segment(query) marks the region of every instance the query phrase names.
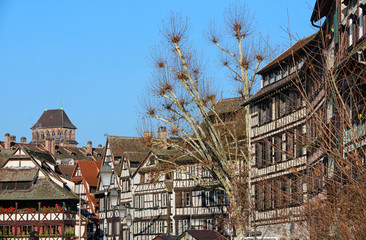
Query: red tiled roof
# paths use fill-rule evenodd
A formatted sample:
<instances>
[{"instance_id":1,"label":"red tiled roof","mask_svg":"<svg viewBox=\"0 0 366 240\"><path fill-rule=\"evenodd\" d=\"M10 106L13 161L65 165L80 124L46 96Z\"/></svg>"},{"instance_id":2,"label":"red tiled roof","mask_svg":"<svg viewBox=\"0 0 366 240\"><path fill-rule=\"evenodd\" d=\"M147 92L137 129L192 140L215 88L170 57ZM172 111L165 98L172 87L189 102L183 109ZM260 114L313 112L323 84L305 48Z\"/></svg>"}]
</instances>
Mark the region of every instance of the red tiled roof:
<instances>
[{"instance_id":1,"label":"red tiled roof","mask_svg":"<svg viewBox=\"0 0 366 240\"><path fill-rule=\"evenodd\" d=\"M61 127L73 129L76 129L75 125L73 125L63 109L53 109L51 110L45 110L37 122L31 129L40 128Z\"/></svg>"},{"instance_id":2,"label":"red tiled roof","mask_svg":"<svg viewBox=\"0 0 366 240\"><path fill-rule=\"evenodd\" d=\"M81 173L82 177L86 180L89 186L94 186L96 187L98 183L98 180L97 175L101 167L102 162L100 161L84 161L80 160L77 162L77 166L79 166ZM71 179L77 181L77 177L74 177Z\"/></svg>"}]
</instances>

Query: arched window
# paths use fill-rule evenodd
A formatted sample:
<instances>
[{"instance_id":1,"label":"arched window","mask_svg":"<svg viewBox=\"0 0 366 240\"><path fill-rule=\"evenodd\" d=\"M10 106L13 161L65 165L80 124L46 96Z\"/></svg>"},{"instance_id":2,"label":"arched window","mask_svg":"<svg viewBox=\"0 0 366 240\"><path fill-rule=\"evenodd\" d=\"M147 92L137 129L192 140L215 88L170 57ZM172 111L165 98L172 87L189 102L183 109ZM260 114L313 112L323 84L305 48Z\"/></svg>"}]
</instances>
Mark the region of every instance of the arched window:
<instances>
[{"instance_id":1,"label":"arched window","mask_svg":"<svg viewBox=\"0 0 366 240\"><path fill-rule=\"evenodd\" d=\"M72 131L70 131L69 135L69 139L72 139Z\"/></svg>"},{"instance_id":2,"label":"arched window","mask_svg":"<svg viewBox=\"0 0 366 240\"><path fill-rule=\"evenodd\" d=\"M55 132L52 132L52 138L55 139Z\"/></svg>"},{"instance_id":3,"label":"arched window","mask_svg":"<svg viewBox=\"0 0 366 240\"><path fill-rule=\"evenodd\" d=\"M65 139L68 139L68 132L69 131L65 130L65 135L64 133Z\"/></svg>"},{"instance_id":4,"label":"arched window","mask_svg":"<svg viewBox=\"0 0 366 240\"><path fill-rule=\"evenodd\" d=\"M35 134L35 139L38 140L39 138L39 133L37 131Z\"/></svg>"},{"instance_id":5,"label":"arched window","mask_svg":"<svg viewBox=\"0 0 366 240\"><path fill-rule=\"evenodd\" d=\"M44 133L42 131L41 135L41 139L44 139Z\"/></svg>"},{"instance_id":6,"label":"arched window","mask_svg":"<svg viewBox=\"0 0 366 240\"><path fill-rule=\"evenodd\" d=\"M58 139L62 138L61 137L61 133L62 132L58 131L57 136Z\"/></svg>"},{"instance_id":7,"label":"arched window","mask_svg":"<svg viewBox=\"0 0 366 240\"><path fill-rule=\"evenodd\" d=\"M50 134L47 130L46 135L47 140L49 137L50 139Z\"/></svg>"}]
</instances>

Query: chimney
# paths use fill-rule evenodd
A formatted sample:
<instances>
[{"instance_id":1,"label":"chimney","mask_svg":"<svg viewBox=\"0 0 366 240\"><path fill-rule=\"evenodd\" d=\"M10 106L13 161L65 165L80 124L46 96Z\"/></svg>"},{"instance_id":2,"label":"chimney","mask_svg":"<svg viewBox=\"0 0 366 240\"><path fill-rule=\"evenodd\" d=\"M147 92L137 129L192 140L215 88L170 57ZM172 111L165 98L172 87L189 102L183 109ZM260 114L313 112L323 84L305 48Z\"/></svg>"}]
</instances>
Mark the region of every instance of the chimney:
<instances>
[{"instance_id":1,"label":"chimney","mask_svg":"<svg viewBox=\"0 0 366 240\"><path fill-rule=\"evenodd\" d=\"M10 142L16 143L16 136L12 135L11 137L10 135Z\"/></svg>"},{"instance_id":2,"label":"chimney","mask_svg":"<svg viewBox=\"0 0 366 240\"><path fill-rule=\"evenodd\" d=\"M161 142L163 143L159 146L163 149L167 149L167 132L166 127L161 126L161 127L158 128L158 138L160 142Z\"/></svg>"},{"instance_id":3,"label":"chimney","mask_svg":"<svg viewBox=\"0 0 366 240\"><path fill-rule=\"evenodd\" d=\"M26 137L21 137L21 144L26 144L27 142Z\"/></svg>"},{"instance_id":4,"label":"chimney","mask_svg":"<svg viewBox=\"0 0 366 240\"><path fill-rule=\"evenodd\" d=\"M10 135L11 134L7 133L5 135L5 149L10 149Z\"/></svg>"},{"instance_id":5,"label":"chimney","mask_svg":"<svg viewBox=\"0 0 366 240\"><path fill-rule=\"evenodd\" d=\"M144 132L144 138L152 138L152 132Z\"/></svg>"},{"instance_id":6,"label":"chimney","mask_svg":"<svg viewBox=\"0 0 366 240\"><path fill-rule=\"evenodd\" d=\"M103 148L101 143L100 145L99 143L98 148L98 149L102 149Z\"/></svg>"},{"instance_id":7,"label":"chimney","mask_svg":"<svg viewBox=\"0 0 366 240\"><path fill-rule=\"evenodd\" d=\"M50 151L54 156L56 152L55 144L55 140L53 137L51 140L51 148L50 146L51 150L50 148L51 151Z\"/></svg>"},{"instance_id":8,"label":"chimney","mask_svg":"<svg viewBox=\"0 0 366 240\"><path fill-rule=\"evenodd\" d=\"M46 138L45 142L45 146L46 150L50 152L51 154L51 147L52 143L51 145L51 139L50 138Z\"/></svg>"},{"instance_id":9,"label":"chimney","mask_svg":"<svg viewBox=\"0 0 366 240\"><path fill-rule=\"evenodd\" d=\"M92 155L93 150L92 147L92 141L88 141L87 144L87 154Z\"/></svg>"}]
</instances>

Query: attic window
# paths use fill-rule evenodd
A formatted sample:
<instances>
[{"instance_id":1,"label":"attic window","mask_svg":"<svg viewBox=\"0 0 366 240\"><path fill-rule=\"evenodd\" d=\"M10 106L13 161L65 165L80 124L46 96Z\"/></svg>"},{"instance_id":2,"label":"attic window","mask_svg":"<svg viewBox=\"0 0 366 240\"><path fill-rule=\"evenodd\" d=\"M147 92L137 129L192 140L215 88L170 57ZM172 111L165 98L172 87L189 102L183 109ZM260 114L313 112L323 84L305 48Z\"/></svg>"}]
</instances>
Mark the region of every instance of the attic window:
<instances>
[{"instance_id":1,"label":"attic window","mask_svg":"<svg viewBox=\"0 0 366 240\"><path fill-rule=\"evenodd\" d=\"M150 165L156 164L155 163L155 159L154 158L150 158Z\"/></svg>"},{"instance_id":2,"label":"attic window","mask_svg":"<svg viewBox=\"0 0 366 240\"><path fill-rule=\"evenodd\" d=\"M70 154L73 156L77 155L73 152Z\"/></svg>"},{"instance_id":3,"label":"attic window","mask_svg":"<svg viewBox=\"0 0 366 240\"><path fill-rule=\"evenodd\" d=\"M75 176L78 177L82 176L81 175L80 167L76 172Z\"/></svg>"}]
</instances>

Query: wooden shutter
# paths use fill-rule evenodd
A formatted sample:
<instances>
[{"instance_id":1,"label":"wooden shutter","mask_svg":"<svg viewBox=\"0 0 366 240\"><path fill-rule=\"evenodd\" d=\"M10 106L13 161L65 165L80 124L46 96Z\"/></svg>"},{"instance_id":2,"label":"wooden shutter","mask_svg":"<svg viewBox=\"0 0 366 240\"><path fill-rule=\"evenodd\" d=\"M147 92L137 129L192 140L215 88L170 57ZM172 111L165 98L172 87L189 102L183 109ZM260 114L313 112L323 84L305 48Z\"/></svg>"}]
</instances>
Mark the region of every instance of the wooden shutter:
<instances>
[{"instance_id":1,"label":"wooden shutter","mask_svg":"<svg viewBox=\"0 0 366 240\"><path fill-rule=\"evenodd\" d=\"M262 167L262 163L263 159L262 161L263 151L263 146L261 142L257 142L255 146L256 146L256 165L258 168Z\"/></svg>"}]
</instances>

